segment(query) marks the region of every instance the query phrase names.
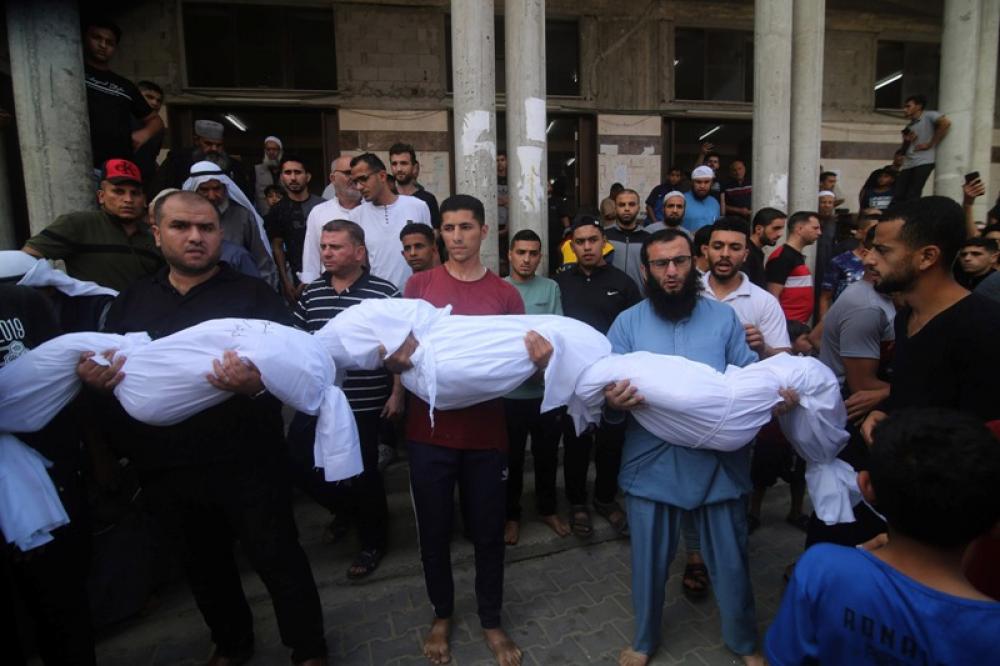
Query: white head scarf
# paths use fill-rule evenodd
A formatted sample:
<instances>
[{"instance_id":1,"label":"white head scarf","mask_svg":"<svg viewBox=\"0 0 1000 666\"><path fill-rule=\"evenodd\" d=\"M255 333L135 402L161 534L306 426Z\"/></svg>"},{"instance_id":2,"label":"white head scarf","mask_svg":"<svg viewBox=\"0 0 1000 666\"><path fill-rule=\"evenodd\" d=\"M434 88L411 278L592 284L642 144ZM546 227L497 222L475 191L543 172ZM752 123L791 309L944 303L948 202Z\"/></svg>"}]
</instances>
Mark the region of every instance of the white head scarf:
<instances>
[{"instance_id":1,"label":"white head scarf","mask_svg":"<svg viewBox=\"0 0 1000 666\"><path fill-rule=\"evenodd\" d=\"M272 248L265 232L263 220L246 196L227 174L221 170L219 166L212 162L202 161L193 165L190 170L190 176L183 184L182 189L186 191L196 191L201 184L215 179L225 185L231 203L236 203L249 211L256 221L262 241L269 255L273 258Z\"/></svg>"}]
</instances>

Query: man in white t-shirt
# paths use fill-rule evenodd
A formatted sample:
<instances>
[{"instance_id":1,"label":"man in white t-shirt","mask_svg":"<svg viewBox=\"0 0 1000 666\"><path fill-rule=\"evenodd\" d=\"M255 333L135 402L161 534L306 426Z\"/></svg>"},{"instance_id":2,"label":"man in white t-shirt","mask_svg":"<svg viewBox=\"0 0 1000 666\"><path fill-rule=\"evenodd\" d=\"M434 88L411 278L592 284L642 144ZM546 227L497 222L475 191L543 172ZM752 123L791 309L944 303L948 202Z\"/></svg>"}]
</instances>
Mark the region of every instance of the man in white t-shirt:
<instances>
[{"instance_id":1,"label":"man in white t-shirt","mask_svg":"<svg viewBox=\"0 0 1000 666\"><path fill-rule=\"evenodd\" d=\"M349 219L361 226L365 233L365 238L371 272L391 282L402 292L413 271L403 257L400 232L409 223L415 222L431 225L430 211L425 202L413 196L395 194L389 186L384 163L374 153L365 153L351 159L351 181L363 197L364 203L351 210Z\"/></svg>"},{"instance_id":2,"label":"man in white t-shirt","mask_svg":"<svg viewBox=\"0 0 1000 666\"><path fill-rule=\"evenodd\" d=\"M302 284L308 284L317 279L323 272L320 247L322 228L326 223L337 219L350 220L350 211L361 203L361 195L351 183L350 156L342 155L331 162L330 183L327 189L332 189L332 196L325 202L314 207L309 213L306 223L306 233L303 247L302 268L299 278Z\"/></svg>"}]
</instances>

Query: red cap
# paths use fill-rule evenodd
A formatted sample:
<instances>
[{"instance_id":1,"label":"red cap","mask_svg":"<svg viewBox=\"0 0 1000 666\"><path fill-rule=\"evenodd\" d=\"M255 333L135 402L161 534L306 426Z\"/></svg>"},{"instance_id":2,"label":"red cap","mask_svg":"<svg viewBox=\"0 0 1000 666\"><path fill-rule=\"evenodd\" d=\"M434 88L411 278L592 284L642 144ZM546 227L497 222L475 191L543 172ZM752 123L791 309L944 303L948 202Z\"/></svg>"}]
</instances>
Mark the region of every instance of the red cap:
<instances>
[{"instance_id":1,"label":"red cap","mask_svg":"<svg viewBox=\"0 0 1000 666\"><path fill-rule=\"evenodd\" d=\"M117 184L129 182L142 185L141 173L139 169L133 162L123 159L110 159L105 162L102 169L101 180L106 180L112 183Z\"/></svg>"}]
</instances>

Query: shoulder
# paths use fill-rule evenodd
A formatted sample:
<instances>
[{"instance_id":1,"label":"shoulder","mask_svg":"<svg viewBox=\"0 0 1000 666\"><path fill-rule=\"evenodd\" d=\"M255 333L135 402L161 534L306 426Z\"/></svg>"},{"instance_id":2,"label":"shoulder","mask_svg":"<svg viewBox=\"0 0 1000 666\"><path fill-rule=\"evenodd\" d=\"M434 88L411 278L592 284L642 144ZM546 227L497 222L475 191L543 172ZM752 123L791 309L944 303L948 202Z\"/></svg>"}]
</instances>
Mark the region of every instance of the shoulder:
<instances>
[{"instance_id":1,"label":"shoulder","mask_svg":"<svg viewBox=\"0 0 1000 666\"><path fill-rule=\"evenodd\" d=\"M405 284L404 297L411 298L420 298L428 287L436 274L440 271L444 270L442 265L431 269L412 274Z\"/></svg>"},{"instance_id":2,"label":"shoulder","mask_svg":"<svg viewBox=\"0 0 1000 666\"><path fill-rule=\"evenodd\" d=\"M389 281L375 275L368 275L367 281L363 286L364 288L381 295L381 297L388 298L398 297L400 293L397 287Z\"/></svg>"},{"instance_id":3,"label":"shoulder","mask_svg":"<svg viewBox=\"0 0 1000 666\"><path fill-rule=\"evenodd\" d=\"M862 570L870 570L879 568L876 563L857 548L828 543L818 543L808 548L796 564L794 575L801 586L810 587L848 578L855 579Z\"/></svg>"}]
</instances>

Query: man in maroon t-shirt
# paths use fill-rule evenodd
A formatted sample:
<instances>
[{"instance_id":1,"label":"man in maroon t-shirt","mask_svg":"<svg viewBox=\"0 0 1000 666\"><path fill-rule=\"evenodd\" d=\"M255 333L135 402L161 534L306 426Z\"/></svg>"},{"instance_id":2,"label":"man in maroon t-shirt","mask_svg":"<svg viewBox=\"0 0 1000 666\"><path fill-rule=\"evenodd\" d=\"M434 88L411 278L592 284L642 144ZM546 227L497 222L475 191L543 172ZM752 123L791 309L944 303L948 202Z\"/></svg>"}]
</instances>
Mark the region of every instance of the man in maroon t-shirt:
<instances>
[{"instance_id":1,"label":"man in maroon t-shirt","mask_svg":"<svg viewBox=\"0 0 1000 666\"><path fill-rule=\"evenodd\" d=\"M505 486L507 475L507 439L503 404L500 398L457 410L435 410L432 427L428 404L411 394L408 401L406 422L412 493L417 518L421 556L428 594L436 615L422 651L433 664L450 661L449 636L454 605L454 589L450 557L455 485L459 485L463 510L475 547L477 609L487 643L501 666L519 666L523 653L500 627L503 584L505 505ZM480 245L487 236L483 204L470 195L454 195L441 203L441 235L448 252L448 260L440 266L412 275L403 293L406 298L421 298L440 308L451 304L453 314L466 315L524 314L525 310L519 291L484 267L479 258ZM525 339L530 357L541 370L551 355L551 344L532 331ZM410 336L404 346L386 360L386 367L398 372L410 367L409 359L417 344Z\"/></svg>"}]
</instances>

